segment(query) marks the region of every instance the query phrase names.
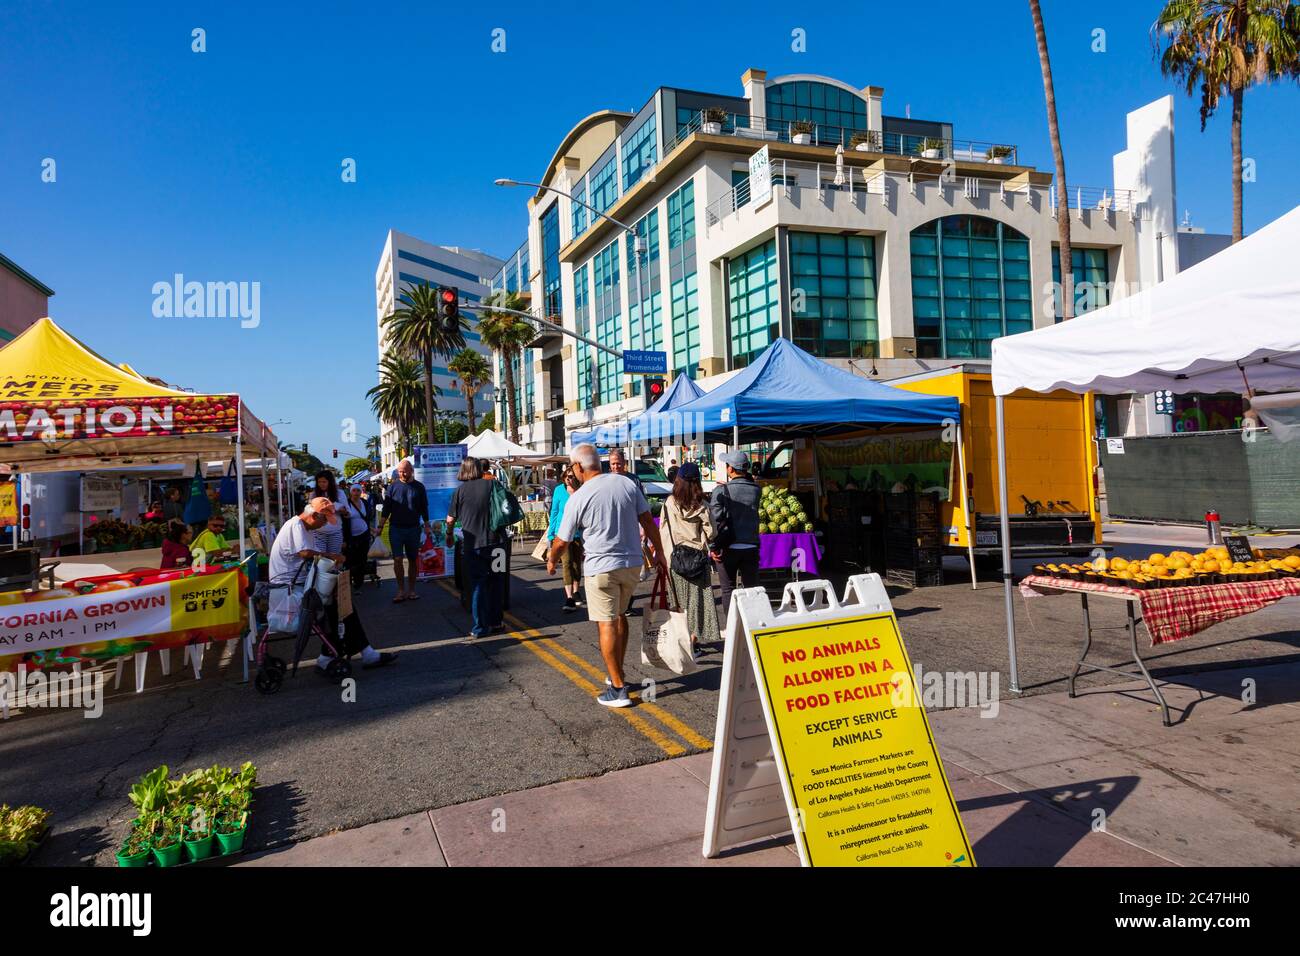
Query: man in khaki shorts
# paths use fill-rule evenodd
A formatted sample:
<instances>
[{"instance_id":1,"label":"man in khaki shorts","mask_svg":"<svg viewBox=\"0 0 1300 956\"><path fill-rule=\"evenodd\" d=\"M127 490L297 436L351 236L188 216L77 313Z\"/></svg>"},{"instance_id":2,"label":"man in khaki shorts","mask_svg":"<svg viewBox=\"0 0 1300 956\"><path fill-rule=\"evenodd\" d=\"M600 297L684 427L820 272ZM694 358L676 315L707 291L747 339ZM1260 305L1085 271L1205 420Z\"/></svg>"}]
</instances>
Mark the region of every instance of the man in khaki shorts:
<instances>
[{"instance_id":1,"label":"man in khaki shorts","mask_svg":"<svg viewBox=\"0 0 1300 956\"><path fill-rule=\"evenodd\" d=\"M598 454L593 444L577 445L570 454L573 470L583 484L569 499L547 560L548 572L553 575L566 546L580 532L584 548L585 592L589 618L598 624L601 650L608 672L610 685L596 702L609 707L626 707L632 704L624 680L623 665L628 639L627 621L623 614L637 585L642 561L640 531L652 544L656 566L665 567L659 532L639 485L617 474L602 474Z\"/></svg>"}]
</instances>

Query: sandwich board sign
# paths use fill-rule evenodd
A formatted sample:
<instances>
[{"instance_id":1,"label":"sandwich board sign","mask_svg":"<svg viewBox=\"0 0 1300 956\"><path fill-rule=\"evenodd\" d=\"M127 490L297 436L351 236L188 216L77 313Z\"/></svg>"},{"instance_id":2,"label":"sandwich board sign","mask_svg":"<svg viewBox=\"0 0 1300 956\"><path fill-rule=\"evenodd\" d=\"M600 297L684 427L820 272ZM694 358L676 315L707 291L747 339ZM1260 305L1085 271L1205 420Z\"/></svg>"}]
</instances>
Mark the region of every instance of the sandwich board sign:
<instances>
[{"instance_id":1,"label":"sandwich board sign","mask_svg":"<svg viewBox=\"0 0 1300 956\"><path fill-rule=\"evenodd\" d=\"M774 611L761 587L732 592L704 839L704 856L713 857L731 846L792 831L804 866L975 866L973 854L938 754L894 612L878 574L850 577L843 602L837 601L829 581L787 583L780 607Z\"/></svg>"}]
</instances>

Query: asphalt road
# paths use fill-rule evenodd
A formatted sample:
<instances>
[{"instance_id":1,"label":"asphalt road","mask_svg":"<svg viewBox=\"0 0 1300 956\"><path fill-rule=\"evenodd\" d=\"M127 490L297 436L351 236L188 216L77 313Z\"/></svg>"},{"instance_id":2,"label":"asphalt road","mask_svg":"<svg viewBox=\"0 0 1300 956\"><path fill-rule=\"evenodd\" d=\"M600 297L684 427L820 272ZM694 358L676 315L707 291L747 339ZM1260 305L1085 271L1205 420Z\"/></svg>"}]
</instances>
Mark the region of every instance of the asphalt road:
<instances>
[{"instance_id":1,"label":"asphalt road","mask_svg":"<svg viewBox=\"0 0 1300 956\"><path fill-rule=\"evenodd\" d=\"M655 701L614 712L593 702L604 681L593 625L581 614L561 614L562 590L524 551L516 554L510 634L468 643L468 617L444 584L425 583L420 602L393 606L391 580L361 592L358 603L373 644L401 652L397 665L379 671L358 671L356 702L343 702L339 689L305 668L269 698L241 683L238 659L219 663L211 650L204 678L162 677L152 659L145 693L130 692L131 664L122 690L108 697L102 718L87 721L79 712L38 711L0 723L0 803L34 803L54 811L55 832L40 853L41 864L109 864L132 813L126 794L132 782L160 762L179 769L252 760L260 770L249 848L263 848L425 810L708 749L714 730L720 654L709 655L702 670L684 678L641 668L636 645L641 619L635 616L628 670L631 681L654 680ZM989 581L972 591L962 561L949 561L947 585L893 595L910 657L928 670L1006 670L1006 645L1001 588ZM1295 600L1224 624L1190 640L1143 651L1157 676L1232 665L1265 668L1269 663L1300 660ZM1021 677L1026 693L1059 691L1078 652L1078 602L1071 598L1017 598ZM1117 661L1124 652L1123 631L1102 631L1096 646ZM1094 610L1094 625L1119 624L1119 607ZM1084 685L1121 679L1094 674Z\"/></svg>"}]
</instances>

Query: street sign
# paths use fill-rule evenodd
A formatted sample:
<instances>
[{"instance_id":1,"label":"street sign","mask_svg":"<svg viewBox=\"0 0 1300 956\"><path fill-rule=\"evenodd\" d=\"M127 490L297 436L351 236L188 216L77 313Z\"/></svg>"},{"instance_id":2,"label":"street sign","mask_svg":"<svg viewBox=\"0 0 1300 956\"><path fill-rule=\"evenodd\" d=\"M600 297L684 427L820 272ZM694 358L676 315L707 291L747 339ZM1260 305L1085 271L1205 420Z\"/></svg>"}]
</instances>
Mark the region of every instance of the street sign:
<instances>
[{"instance_id":1,"label":"street sign","mask_svg":"<svg viewBox=\"0 0 1300 956\"><path fill-rule=\"evenodd\" d=\"M667 357L665 351L633 350L623 350L623 374L628 375L663 375L667 373Z\"/></svg>"},{"instance_id":2,"label":"street sign","mask_svg":"<svg viewBox=\"0 0 1300 956\"><path fill-rule=\"evenodd\" d=\"M704 856L713 857L728 847L793 830L804 866L975 866L975 860L944 771L892 607L878 574L852 576L842 604L827 581L788 583L780 607L774 611L762 588L736 590L730 610L705 829Z\"/></svg>"}]
</instances>

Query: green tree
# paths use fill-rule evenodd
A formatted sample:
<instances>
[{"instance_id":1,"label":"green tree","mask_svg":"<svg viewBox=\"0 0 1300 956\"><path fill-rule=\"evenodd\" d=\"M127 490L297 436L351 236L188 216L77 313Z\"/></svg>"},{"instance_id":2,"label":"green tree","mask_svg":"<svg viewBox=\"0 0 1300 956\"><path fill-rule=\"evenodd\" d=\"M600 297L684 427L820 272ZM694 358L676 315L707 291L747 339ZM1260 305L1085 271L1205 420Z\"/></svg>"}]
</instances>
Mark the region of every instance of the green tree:
<instances>
[{"instance_id":1,"label":"green tree","mask_svg":"<svg viewBox=\"0 0 1300 956\"><path fill-rule=\"evenodd\" d=\"M1280 79L1300 80L1300 7L1288 0L1168 0L1151 31L1163 74L1181 80L1189 97L1200 93L1200 115L1202 132L1224 93L1232 99L1231 127L1233 214L1232 236L1235 243L1243 237L1243 179L1242 124L1244 93L1248 87Z\"/></svg>"},{"instance_id":2,"label":"green tree","mask_svg":"<svg viewBox=\"0 0 1300 956\"><path fill-rule=\"evenodd\" d=\"M462 386L466 401L468 424L469 433L475 432L475 396L481 388L492 381L491 368L482 354L470 348L465 348L448 363L448 369L457 375Z\"/></svg>"},{"instance_id":3,"label":"green tree","mask_svg":"<svg viewBox=\"0 0 1300 956\"><path fill-rule=\"evenodd\" d=\"M537 336L534 327L523 318L509 312L492 310L492 306L523 312L523 299L519 294L499 289L485 300L489 308L481 313L478 322L478 329L482 342L494 351L500 360L506 396L510 440L520 442L518 410L518 399L515 388L514 359L522 357L524 348Z\"/></svg>"},{"instance_id":4,"label":"green tree","mask_svg":"<svg viewBox=\"0 0 1300 956\"><path fill-rule=\"evenodd\" d=\"M478 427L473 434L479 434L485 431L494 431L496 423L495 420L495 409L490 407L479 420Z\"/></svg>"},{"instance_id":5,"label":"green tree","mask_svg":"<svg viewBox=\"0 0 1300 956\"><path fill-rule=\"evenodd\" d=\"M468 328L468 321L461 315L454 330L444 330L438 312L437 289L426 282L413 286L408 286L400 298L403 305L381 321L387 331L390 346L416 356L423 365L424 405L425 425L430 434L433 430L436 386L431 381L434 355L447 358L465 347L464 329Z\"/></svg>"},{"instance_id":6,"label":"green tree","mask_svg":"<svg viewBox=\"0 0 1300 956\"><path fill-rule=\"evenodd\" d=\"M421 421L424 401L424 384L419 361L401 352L389 352L378 363L379 383L366 392L371 408L381 420L392 424L399 433L399 457L409 451L414 431L423 425Z\"/></svg>"},{"instance_id":7,"label":"green tree","mask_svg":"<svg viewBox=\"0 0 1300 956\"><path fill-rule=\"evenodd\" d=\"M1055 166L1059 254L1061 286L1062 315L1064 319L1074 318L1074 302L1071 233L1065 163L1058 122L1053 78L1043 20L1039 0L1029 0L1043 83L1050 140Z\"/></svg>"},{"instance_id":8,"label":"green tree","mask_svg":"<svg viewBox=\"0 0 1300 956\"><path fill-rule=\"evenodd\" d=\"M286 446L283 450L289 455L295 469L313 475L323 470L327 470L327 466L316 456L293 446Z\"/></svg>"},{"instance_id":9,"label":"green tree","mask_svg":"<svg viewBox=\"0 0 1300 956\"><path fill-rule=\"evenodd\" d=\"M350 479L355 475L372 467L373 462L369 458L351 457L346 460L343 467L343 473L346 478Z\"/></svg>"},{"instance_id":10,"label":"green tree","mask_svg":"<svg viewBox=\"0 0 1300 956\"><path fill-rule=\"evenodd\" d=\"M381 460L382 448L382 440L380 435L372 435L366 439L365 446L367 452L371 460L377 467Z\"/></svg>"}]
</instances>

